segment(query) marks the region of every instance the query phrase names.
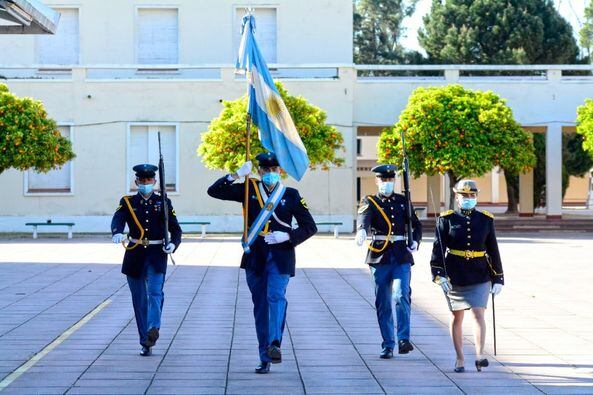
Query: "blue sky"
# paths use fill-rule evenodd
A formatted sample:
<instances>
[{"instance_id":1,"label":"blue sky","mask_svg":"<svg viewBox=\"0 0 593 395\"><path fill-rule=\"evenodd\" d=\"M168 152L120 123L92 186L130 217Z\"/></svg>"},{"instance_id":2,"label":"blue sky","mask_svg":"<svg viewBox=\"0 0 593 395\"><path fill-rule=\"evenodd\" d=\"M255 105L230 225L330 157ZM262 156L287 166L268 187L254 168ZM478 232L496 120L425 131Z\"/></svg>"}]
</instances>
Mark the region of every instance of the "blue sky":
<instances>
[{"instance_id":1,"label":"blue sky","mask_svg":"<svg viewBox=\"0 0 593 395\"><path fill-rule=\"evenodd\" d=\"M423 52L417 41L417 31L422 25L422 17L430 11L431 0L419 0L417 4L415 13L403 23L406 29L406 37L402 39L402 43L405 47ZM572 24L576 36L582 25L584 14L584 10L586 6L592 0L554 0L555 5L563 16Z\"/></svg>"}]
</instances>

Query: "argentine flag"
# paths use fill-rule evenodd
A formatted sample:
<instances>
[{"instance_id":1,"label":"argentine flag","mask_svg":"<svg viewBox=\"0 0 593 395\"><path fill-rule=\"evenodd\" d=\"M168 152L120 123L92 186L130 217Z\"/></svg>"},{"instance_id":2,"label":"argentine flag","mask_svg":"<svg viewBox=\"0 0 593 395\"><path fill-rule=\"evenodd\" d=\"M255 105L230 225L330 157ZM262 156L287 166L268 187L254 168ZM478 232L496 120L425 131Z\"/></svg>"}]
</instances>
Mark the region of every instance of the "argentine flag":
<instances>
[{"instance_id":1,"label":"argentine flag","mask_svg":"<svg viewBox=\"0 0 593 395\"><path fill-rule=\"evenodd\" d=\"M281 167L291 176L297 180L301 179L308 167L309 161L307 153L286 106L275 86L265 61L254 37L255 19L253 15L249 14L243 17L243 30L236 67L236 73L247 73L249 84L249 105L248 110L253 123L259 128L259 137L264 147L275 154Z\"/></svg>"}]
</instances>

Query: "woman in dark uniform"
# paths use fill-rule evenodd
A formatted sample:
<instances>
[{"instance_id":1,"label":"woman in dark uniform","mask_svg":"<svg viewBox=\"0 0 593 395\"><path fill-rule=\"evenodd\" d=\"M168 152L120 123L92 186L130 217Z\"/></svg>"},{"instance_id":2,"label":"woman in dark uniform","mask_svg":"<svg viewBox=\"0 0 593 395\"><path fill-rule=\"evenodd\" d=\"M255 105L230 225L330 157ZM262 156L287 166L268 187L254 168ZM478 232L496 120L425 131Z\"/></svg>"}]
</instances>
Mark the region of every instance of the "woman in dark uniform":
<instances>
[{"instance_id":1,"label":"woman in dark uniform","mask_svg":"<svg viewBox=\"0 0 593 395\"><path fill-rule=\"evenodd\" d=\"M438 220L431 261L433 281L443 288L449 308L453 315L450 330L456 354L455 372L465 372L464 366L462 324L465 310L471 310L474 318L474 331L476 354L475 366L478 371L489 364L483 354L486 332L484 314L490 294L499 295L504 281L501 261L495 233L493 215L486 211L479 211L475 209L478 191L475 181L469 180L462 180L453 188L458 209L447 211L441 214Z\"/></svg>"}]
</instances>

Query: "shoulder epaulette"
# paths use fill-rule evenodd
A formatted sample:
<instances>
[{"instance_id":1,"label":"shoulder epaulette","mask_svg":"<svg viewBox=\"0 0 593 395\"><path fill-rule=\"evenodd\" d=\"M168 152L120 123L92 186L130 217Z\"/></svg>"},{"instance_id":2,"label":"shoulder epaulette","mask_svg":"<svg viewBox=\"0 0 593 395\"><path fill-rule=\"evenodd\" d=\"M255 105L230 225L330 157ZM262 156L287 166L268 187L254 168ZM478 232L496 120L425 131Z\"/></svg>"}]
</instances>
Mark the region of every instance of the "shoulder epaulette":
<instances>
[{"instance_id":1,"label":"shoulder epaulette","mask_svg":"<svg viewBox=\"0 0 593 395\"><path fill-rule=\"evenodd\" d=\"M450 215L454 213L454 210L448 210L446 211L442 212L441 211L440 216L443 217Z\"/></svg>"},{"instance_id":2,"label":"shoulder epaulette","mask_svg":"<svg viewBox=\"0 0 593 395\"><path fill-rule=\"evenodd\" d=\"M494 219L494 215L488 211L484 210L481 210L483 211L479 211L483 214L489 217Z\"/></svg>"}]
</instances>

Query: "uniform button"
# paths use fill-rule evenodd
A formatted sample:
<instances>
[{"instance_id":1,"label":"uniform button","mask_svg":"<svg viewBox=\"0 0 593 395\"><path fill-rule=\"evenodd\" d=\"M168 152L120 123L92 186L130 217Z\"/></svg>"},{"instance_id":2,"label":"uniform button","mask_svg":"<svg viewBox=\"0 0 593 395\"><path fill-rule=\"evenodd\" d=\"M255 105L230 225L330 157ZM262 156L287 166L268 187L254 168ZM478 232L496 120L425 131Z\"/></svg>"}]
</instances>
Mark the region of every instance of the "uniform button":
<instances>
[{"instance_id":1,"label":"uniform button","mask_svg":"<svg viewBox=\"0 0 593 395\"><path fill-rule=\"evenodd\" d=\"M146 228L145 231L148 231L148 228Z\"/></svg>"},{"instance_id":2,"label":"uniform button","mask_svg":"<svg viewBox=\"0 0 593 395\"><path fill-rule=\"evenodd\" d=\"M144 221L149 222L149 220L147 219Z\"/></svg>"},{"instance_id":3,"label":"uniform button","mask_svg":"<svg viewBox=\"0 0 593 395\"><path fill-rule=\"evenodd\" d=\"M469 228L467 228L467 231L471 231L471 229Z\"/></svg>"},{"instance_id":4,"label":"uniform button","mask_svg":"<svg viewBox=\"0 0 593 395\"><path fill-rule=\"evenodd\" d=\"M472 245L468 242L467 245L468 246Z\"/></svg>"},{"instance_id":5,"label":"uniform button","mask_svg":"<svg viewBox=\"0 0 593 395\"><path fill-rule=\"evenodd\" d=\"M147 214L148 214L148 211L144 212Z\"/></svg>"},{"instance_id":6,"label":"uniform button","mask_svg":"<svg viewBox=\"0 0 593 395\"><path fill-rule=\"evenodd\" d=\"M471 238L471 235L468 235L467 238Z\"/></svg>"},{"instance_id":7,"label":"uniform button","mask_svg":"<svg viewBox=\"0 0 593 395\"><path fill-rule=\"evenodd\" d=\"M392 218L394 218L394 215L391 215Z\"/></svg>"},{"instance_id":8,"label":"uniform button","mask_svg":"<svg viewBox=\"0 0 593 395\"><path fill-rule=\"evenodd\" d=\"M470 223L470 221L467 221L468 226Z\"/></svg>"}]
</instances>

